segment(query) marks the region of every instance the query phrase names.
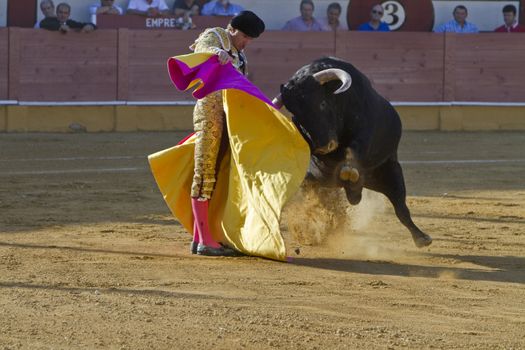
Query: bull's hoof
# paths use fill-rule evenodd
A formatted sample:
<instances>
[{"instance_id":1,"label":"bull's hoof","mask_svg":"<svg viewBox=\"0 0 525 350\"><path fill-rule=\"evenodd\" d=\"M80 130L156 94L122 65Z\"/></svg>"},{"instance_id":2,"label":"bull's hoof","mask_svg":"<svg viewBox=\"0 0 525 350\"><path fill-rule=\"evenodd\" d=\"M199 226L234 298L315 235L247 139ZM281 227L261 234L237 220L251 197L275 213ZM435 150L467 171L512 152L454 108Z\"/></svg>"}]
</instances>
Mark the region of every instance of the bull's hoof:
<instances>
[{"instance_id":1,"label":"bull's hoof","mask_svg":"<svg viewBox=\"0 0 525 350\"><path fill-rule=\"evenodd\" d=\"M347 191L347 198L350 204L354 206L359 204L362 198L362 193L360 192L353 192L353 191L349 193Z\"/></svg>"},{"instance_id":2,"label":"bull's hoof","mask_svg":"<svg viewBox=\"0 0 525 350\"><path fill-rule=\"evenodd\" d=\"M428 235L423 233L417 236L415 236L413 237L416 247L421 248L428 246L432 243L432 238Z\"/></svg>"},{"instance_id":3,"label":"bull's hoof","mask_svg":"<svg viewBox=\"0 0 525 350\"><path fill-rule=\"evenodd\" d=\"M351 196L349 199L349 203L354 206L359 204L362 198L362 196L361 194L357 194L359 195Z\"/></svg>"},{"instance_id":4,"label":"bull's hoof","mask_svg":"<svg viewBox=\"0 0 525 350\"><path fill-rule=\"evenodd\" d=\"M356 168L353 168L349 166L343 166L341 169L339 176L342 181L349 181L353 183L357 183L360 177L359 172Z\"/></svg>"}]
</instances>

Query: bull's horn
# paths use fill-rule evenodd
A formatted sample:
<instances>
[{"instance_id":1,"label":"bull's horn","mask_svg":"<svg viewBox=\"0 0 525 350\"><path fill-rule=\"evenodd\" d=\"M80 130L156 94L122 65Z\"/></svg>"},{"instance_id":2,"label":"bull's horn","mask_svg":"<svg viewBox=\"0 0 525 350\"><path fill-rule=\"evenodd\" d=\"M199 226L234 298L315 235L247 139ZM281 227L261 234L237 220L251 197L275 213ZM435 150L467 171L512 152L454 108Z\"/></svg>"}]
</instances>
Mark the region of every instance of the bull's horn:
<instances>
[{"instance_id":1,"label":"bull's horn","mask_svg":"<svg viewBox=\"0 0 525 350\"><path fill-rule=\"evenodd\" d=\"M279 94L272 100L272 104L278 109L281 109L283 106L282 96L283 95Z\"/></svg>"},{"instance_id":2,"label":"bull's horn","mask_svg":"<svg viewBox=\"0 0 525 350\"><path fill-rule=\"evenodd\" d=\"M347 91L350 87L352 83L352 79L350 74L341 69L331 68L316 73L312 76L322 85L333 80L340 80L342 83L341 87L333 93L338 94Z\"/></svg>"}]
</instances>

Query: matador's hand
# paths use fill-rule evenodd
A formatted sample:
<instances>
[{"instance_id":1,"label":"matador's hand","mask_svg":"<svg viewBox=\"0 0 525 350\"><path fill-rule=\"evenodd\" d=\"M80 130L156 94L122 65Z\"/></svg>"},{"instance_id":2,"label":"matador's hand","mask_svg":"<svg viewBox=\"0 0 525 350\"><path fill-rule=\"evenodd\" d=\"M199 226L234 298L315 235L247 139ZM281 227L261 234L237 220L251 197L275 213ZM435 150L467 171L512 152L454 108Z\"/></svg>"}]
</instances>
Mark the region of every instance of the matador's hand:
<instances>
[{"instance_id":1,"label":"matador's hand","mask_svg":"<svg viewBox=\"0 0 525 350\"><path fill-rule=\"evenodd\" d=\"M224 65L232 60L231 56L224 50L218 50L217 54L220 64Z\"/></svg>"}]
</instances>

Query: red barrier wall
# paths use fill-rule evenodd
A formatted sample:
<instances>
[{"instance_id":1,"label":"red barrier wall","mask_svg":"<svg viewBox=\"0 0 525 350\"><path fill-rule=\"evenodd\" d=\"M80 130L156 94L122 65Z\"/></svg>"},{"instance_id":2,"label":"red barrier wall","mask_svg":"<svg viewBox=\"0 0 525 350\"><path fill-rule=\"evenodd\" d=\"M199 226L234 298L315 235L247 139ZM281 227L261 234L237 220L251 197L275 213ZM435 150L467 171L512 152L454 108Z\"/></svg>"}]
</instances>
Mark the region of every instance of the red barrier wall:
<instances>
[{"instance_id":1,"label":"red barrier wall","mask_svg":"<svg viewBox=\"0 0 525 350\"><path fill-rule=\"evenodd\" d=\"M8 41L8 29L4 28L0 30L0 100L7 100L9 96L8 95Z\"/></svg>"},{"instance_id":2,"label":"red barrier wall","mask_svg":"<svg viewBox=\"0 0 525 350\"><path fill-rule=\"evenodd\" d=\"M467 101L490 101L513 102L518 101L525 102L525 72L524 68L525 62L525 35L488 33L481 35L470 35L446 34L446 53L447 51L446 72L444 84L446 92L444 100Z\"/></svg>"},{"instance_id":3,"label":"red barrier wall","mask_svg":"<svg viewBox=\"0 0 525 350\"><path fill-rule=\"evenodd\" d=\"M15 28L10 28L11 41L10 54L10 98L26 101L112 101L117 99L117 31L98 31L91 33L74 33L64 34L42 30Z\"/></svg>"},{"instance_id":4,"label":"red barrier wall","mask_svg":"<svg viewBox=\"0 0 525 350\"><path fill-rule=\"evenodd\" d=\"M272 97L278 93L280 84L285 83L291 75L301 67L307 64L313 60L320 57L334 55L335 53L335 39L333 34L324 32L310 33L286 32L267 32L258 39L253 41L246 51L248 62L248 67L250 78L267 96Z\"/></svg>"},{"instance_id":5,"label":"red barrier wall","mask_svg":"<svg viewBox=\"0 0 525 350\"><path fill-rule=\"evenodd\" d=\"M119 69L124 69L128 72L119 75L119 99L134 101L165 101L188 100L192 99L190 94L177 91L172 85L167 72L166 64L168 57L188 53L189 47L195 40L199 32L193 31L131 30L120 29L119 36L120 40L119 45L121 52L119 56Z\"/></svg>"},{"instance_id":6,"label":"red barrier wall","mask_svg":"<svg viewBox=\"0 0 525 350\"><path fill-rule=\"evenodd\" d=\"M525 34L491 34L467 35L424 33L364 33L360 32L324 33L268 32L251 44L247 51L250 79L270 97L278 93L279 85L287 81L297 69L319 57L334 55L349 61L369 77L379 92L392 101L454 101L525 102L525 71L522 66L525 61ZM166 69L166 61L170 56L189 53L188 47L198 35L200 31L114 30L98 30L91 34L77 33L63 34L31 29L10 28L0 30L0 98L27 101L163 101L192 100L190 93L177 92L169 80Z\"/></svg>"},{"instance_id":7,"label":"red barrier wall","mask_svg":"<svg viewBox=\"0 0 525 350\"><path fill-rule=\"evenodd\" d=\"M442 101L443 95L443 72L444 40L442 35L430 33L377 33L343 32L337 34L336 47L336 56L350 62L369 77L374 87L388 99L395 101Z\"/></svg>"}]
</instances>

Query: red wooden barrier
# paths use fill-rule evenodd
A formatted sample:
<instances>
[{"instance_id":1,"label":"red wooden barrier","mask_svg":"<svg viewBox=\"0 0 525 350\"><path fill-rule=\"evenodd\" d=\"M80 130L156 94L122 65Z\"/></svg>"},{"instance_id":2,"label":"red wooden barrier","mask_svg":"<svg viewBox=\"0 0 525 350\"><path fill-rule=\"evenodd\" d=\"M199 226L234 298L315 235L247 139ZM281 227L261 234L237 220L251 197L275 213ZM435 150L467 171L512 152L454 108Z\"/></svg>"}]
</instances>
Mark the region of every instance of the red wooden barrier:
<instances>
[{"instance_id":1,"label":"red wooden barrier","mask_svg":"<svg viewBox=\"0 0 525 350\"><path fill-rule=\"evenodd\" d=\"M193 98L189 92L178 92L172 84L167 73L166 62L169 57L177 55L186 54L190 52L189 47L200 33L197 31L156 31L130 30L127 34L127 42L121 41L121 47L127 47L127 77L127 81L122 82L122 79L126 79L125 75L122 75L121 83L127 84L127 93L122 90L119 94L119 98L124 100L137 101L165 101L192 100Z\"/></svg>"},{"instance_id":2,"label":"red wooden barrier","mask_svg":"<svg viewBox=\"0 0 525 350\"><path fill-rule=\"evenodd\" d=\"M280 84L284 83L301 67L307 64L317 58L325 56L330 56L335 54L335 38L333 33L321 32L304 33L294 32L266 32L259 38L253 41L247 49L248 68L250 75L250 79L269 97L275 96L279 91Z\"/></svg>"},{"instance_id":3,"label":"red wooden barrier","mask_svg":"<svg viewBox=\"0 0 525 350\"><path fill-rule=\"evenodd\" d=\"M442 101L443 95L443 57L444 53L443 36L430 33L380 33L342 32L337 34L336 49L336 56L350 62L369 77L374 87L388 99L395 101Z\"/></svg>"},{"instance_id":4,"label":"red wooden barrier","mask_svg":"<svg viewBox=\"0 0 525 350\"><path fill-rule=\"evenodd\" d=\"M12 38L17 40L18 44L11 43L11 47L19 52L10 52L11 64L18 66L10 76L10 85L15 86L9 97L27 101L108 101L116 100L117 94L117 31L96 31L92 33L72 33L64 34L42 30L10 28Z\"/></svg>"},{"instance_id":5,"label":"red wooden barrier","mask_svg":"<svg viewBox=\"0 0 525 350\"><path fill-rule=\"evenodd\" d=\"M319 57L335 55L352 63L369 77L374 85L384 96L393 101L456 101L525 102L525 71L522 66L525 61L525 34L492 34L466 35L423 33L363 33L359 32L325 33L268 32L251 44L247 50L250 79L271 98L279 92L279 85L287 81L297 69ZM189 92L177 92L169 80L165 63L169 56L189 53L188 47L198 35L200 31L120 30L98 30L91 34L75 33L63 34L31 29L11 28L0 30L0 98L27 101L168 101L193 100Z\"/></svg>"},{"instance_id":6,"label":"red wooden barrier","mask_svg":"<svg viewBox=\"0 0 525 350\"><path fill-rule=\"evenodd\" d=\"M449 56L448 61L447 73L444 84L448 92L447 99L451 99L456 101L525 102L525 72L523 68L525 63L525 34L518 33L510 34L489 33L481 35L468 35L446 34L446 48Z\"/></svg>"},{"instance_id":7,"label":"red wooden barrier","mask_svg":"<svg viewBox=\"0 0 525 350\"><path fill-rule=\"evenodd\" d=\"M0 100L7 100L9 96L8 95L8 35L8 29L2 28L0 31Z\"/></svg>"}]
</instances>

